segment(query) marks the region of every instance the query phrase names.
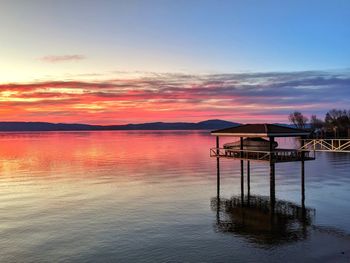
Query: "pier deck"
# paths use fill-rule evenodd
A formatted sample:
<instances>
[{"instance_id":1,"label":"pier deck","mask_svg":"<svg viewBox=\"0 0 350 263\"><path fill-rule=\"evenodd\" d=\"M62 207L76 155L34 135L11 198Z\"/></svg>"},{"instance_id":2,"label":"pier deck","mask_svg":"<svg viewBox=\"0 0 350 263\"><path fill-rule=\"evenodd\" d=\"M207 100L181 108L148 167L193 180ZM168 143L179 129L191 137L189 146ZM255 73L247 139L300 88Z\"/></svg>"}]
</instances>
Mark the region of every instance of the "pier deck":
<instances>
[{"instance_id":1,"label":"pier deck","mask_svg":"<svg viewBox=\"0 0 350 263\"><path fill-rule=\"evenodd\" d=\"M292 149L276 149L273 151L262 151L244 150L234 149L216 148L210 148L210 156L217 158L224 158L242 160L260 161L269 162L271 161L275 163L287 162L291 162L306 161L315 160L314 152L307 151L303 151Z\"/></svg>"}]
</instances>

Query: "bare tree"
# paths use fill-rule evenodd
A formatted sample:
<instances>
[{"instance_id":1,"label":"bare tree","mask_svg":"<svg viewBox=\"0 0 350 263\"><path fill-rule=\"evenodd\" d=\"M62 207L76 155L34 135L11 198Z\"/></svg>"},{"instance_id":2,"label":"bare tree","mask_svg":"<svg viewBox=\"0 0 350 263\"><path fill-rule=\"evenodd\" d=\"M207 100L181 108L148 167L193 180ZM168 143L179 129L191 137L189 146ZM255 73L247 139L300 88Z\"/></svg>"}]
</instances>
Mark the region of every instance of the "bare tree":
<instances>
[{"instance_id":1,"label":"bare tree","mask_svg":"<svg viewBox=\"0 0 350 263\"><path fill-rule=\"evenodd\" d=\"M350 124L350 111L345 110L333 109L326 113L325 120L325 125L328 129L333 131L335 137L340 136L348 136L349 132Z\"/></svg>"},{"instance_id":2,"label":"bare tree","mask_svg":"<svg viewBox=\"0 0 350 263\"><path fill-rule=\"evenodd\" d=\"M289 115L289 121L293 124L298 128L305 128L306 125L309 119L300 112L296 111Z\"/></svg>"},{"instance_id":3,"label":"bare tree","mask_svg":"<svg viewBox=\"0 0 350 263\"><path fill-rule=\"evenodd\" d=\"M314 130L316 129L320 129L324 126L324 122L320 119L318 119L316 115L312 115L310 121L311 128Z\"/></svg>"}]
</instances>

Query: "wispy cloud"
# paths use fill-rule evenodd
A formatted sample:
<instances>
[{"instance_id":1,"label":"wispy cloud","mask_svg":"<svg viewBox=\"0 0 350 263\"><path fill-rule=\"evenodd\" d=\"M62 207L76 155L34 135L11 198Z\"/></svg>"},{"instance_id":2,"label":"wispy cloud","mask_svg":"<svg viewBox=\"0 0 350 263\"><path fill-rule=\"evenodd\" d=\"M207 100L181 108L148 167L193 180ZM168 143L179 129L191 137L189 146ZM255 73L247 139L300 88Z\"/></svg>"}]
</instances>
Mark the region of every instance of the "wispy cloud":
<instances>
[{"instance_id":1,"label":"wispy cloud","mask_svg":"<svg viewBox=\"0 0 350 263\"><path fill-rule=\"evenodd\" d=\"M127 122L162 121L196 121L215 117L234 121L247 122L286 121L288 113L295 110L299 110L307 114L317 114L321 117L327 110L336 107L350 107L350 71L340 72L330 72L308 71L306 72L295 72L199 75L173 74L148 74L144 77L93 82L77 81L59 82L55 81L15 84L6 84L0 85L0 108L8 108L5 119L77 122L89 122L100 118L101 123L115 123L118 119Z\"/></svg>"},{"instance_id":2,"label":"wispy cloud","mask_svg":"<svg viewBox=\"0 0 350 263\"><path fill-rule=\"evenodd\" d=\"M70 61L77 61L85 59L86 57L82 55L75 54L73 55L52 55L41 57L40 60L44 62L50 63L54 63Z\"/></svg>"}]
</instances>

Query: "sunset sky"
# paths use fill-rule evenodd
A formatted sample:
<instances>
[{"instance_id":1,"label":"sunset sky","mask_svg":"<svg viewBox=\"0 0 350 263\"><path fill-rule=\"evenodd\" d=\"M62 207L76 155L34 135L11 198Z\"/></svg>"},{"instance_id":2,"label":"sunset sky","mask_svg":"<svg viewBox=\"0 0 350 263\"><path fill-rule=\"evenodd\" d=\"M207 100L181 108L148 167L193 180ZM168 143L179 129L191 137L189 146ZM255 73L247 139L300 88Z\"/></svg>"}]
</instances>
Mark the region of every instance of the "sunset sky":
<instances>
[{"instance_id":1,"label":"sunset sky","mask_svg":"<svg viewBox=\"0 0 350 263\"><path fill-rule=\"evenodd\" d=\"M123 1L91 0L0 0L0 121L37 121L102 124L117 124L162 121L199 121L209 119L222 119L240 122L287 122L287 115L297 109L307 115L316 114L321 118L327 110L334 108L350 108L350 0L300 0L282 1L238 0L234 1L166 0L127 0Z\"/></svg>"}]
</instances>

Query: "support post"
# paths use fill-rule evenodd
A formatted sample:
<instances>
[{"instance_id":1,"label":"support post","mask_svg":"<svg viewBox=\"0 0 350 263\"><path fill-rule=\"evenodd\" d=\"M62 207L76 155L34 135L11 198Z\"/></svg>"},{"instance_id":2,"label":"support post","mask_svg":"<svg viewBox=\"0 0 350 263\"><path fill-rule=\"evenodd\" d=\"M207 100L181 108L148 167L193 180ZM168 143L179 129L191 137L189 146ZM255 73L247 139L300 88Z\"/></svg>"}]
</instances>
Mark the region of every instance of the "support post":
<instances>
[{"instance_id":1,"label":"support post","mask_svg":"<svg viewBox=\"0 0 350 263\"><path fill-rule=\"evenodd\" d=\"M303 150L301 153L301 185L302 205L303 209L305 206L305 154ZM304 145L304 140L303 136L301 142L301 147L305 146Z\"/></svg>"},{"instance_id":2,"label":"support post","mask_svg":"<svg viewBox=\"0 0 350 263\"><path fill-rule=\"evenodd\" d=\"M271 208L274 209L275 203L275 157L273 152L274 150L274 146L273 148L274 142L274 137L270 137L269 140L270 138L270 196Z\"/></svg>"},{"instance_id":3,"label":"support post","mask_svg":"<svg viewBox=\"0 0 350 263\"><path fill-rule=\"evenodd\" d=\"M250 162L248 159L247 164L247 193L249 199L250 196Z\"/></svg>"},{"instance_id":4,"label":"support post","mask_svg":"<svg viewBox=\"0 0 350 263\"><path fill-rule=\"evenodd\" d=\"M217 197L219 200L220 192L220 166L219 149L219 136L216 136L216 145L217 151L216 149L217 159L216 157L217 165Z\"/></svg>"},{"instance_id":5,"label":"support post","mask_svg":"<svg viewBox=\"0 0 350 263\"><path fill-rule=\"evenodd\" d=\"M244 162L241 158L240 162L241 174L241 195L242 203L243 205L244 197ZM240 156L242 159L243 155L243 137L240 137L240 151L241 149Z\"/></svg>"},{"instance_id":6,"label":"support post","mask_svg":"<svg viewBox=\"0 0 350 263\"><path fill-rule=\"evenodd\" d=\"M305 164L303 159L301 165L302 166L301 169L301 187L302 201L301 199L302 203L302 207L305 207Z\"/></svg>"},{"instance_id":7,"label":"support post","mask_svg":"<svg viewBox=\"0 0 350 263\"><path fill-rule=\"evenodd\" d=\"M303 225L302 226L303 234L306 238L307 234L306 227L306 217L305 198L305 154L303 150L301 153L301 194L302 212L302 221ZM304 145L304 141L305 137L301 137L301 149Z\"/></svg>"},{"instance_id":8,"label":"support post","mask_svg":"<svg viewBox=\"0 0 350 263\"><path fill-rule=\"evenodd\" d=\"M220 198L220 162L219 153L220 153L219 149L220 147L219 136L216 136L216 151L217 159L216 157L217 165L217 200L216 198L217 203L217 207L216 216L217 224L220 224L220 203L221 205Z\"/></svg>"}]
</instances>

